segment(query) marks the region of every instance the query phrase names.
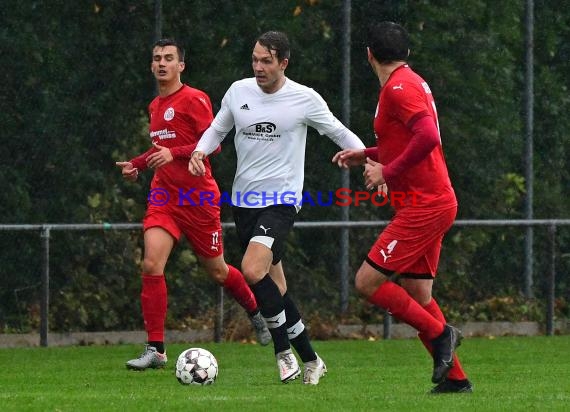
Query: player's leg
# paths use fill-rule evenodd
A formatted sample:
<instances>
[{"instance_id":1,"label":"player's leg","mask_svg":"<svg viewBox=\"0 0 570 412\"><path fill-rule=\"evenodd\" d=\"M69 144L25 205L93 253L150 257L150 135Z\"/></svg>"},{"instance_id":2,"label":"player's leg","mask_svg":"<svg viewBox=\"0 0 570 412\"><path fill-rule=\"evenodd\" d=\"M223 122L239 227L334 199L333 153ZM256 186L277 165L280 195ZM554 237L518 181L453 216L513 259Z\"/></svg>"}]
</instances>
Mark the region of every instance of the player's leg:
<instances>
[{"instance_id":1,"label":"player's leg","mask_svg":"<svg viewBox=\"0 0 570 412\"><path fill-rule=\"evenodd\" d=\"M442 212L440 216L435 216L434 221L437 226L441 228L441 234L433 239L432 244L427 244L423 256L412 265L408 269L410 273L404 273L400 274L400 283L413 298L429 313L436 319L440 321L444 324L448 324L439 306L436 301L432 296L432 288L436 275L439 262L446 224L450 219L454 217L454 210L446 212ZM449 371L447 378L436 386L431 392L435 393L464 392L472 392L472 385L468 380L456 353L453 353L453 365ZM434 349L431 341L423 334L419 332L418 336L428 351L433 355ZM434 229L434 234L437 233Z\"/></svg>"},{"instance_id":2,"label":"player's leg","mask_svg":"<svg viewBox=\"0 0 570 412\"><path fill-rule=\"evenodd\" d=\"M390 280L388 276L389 270L383 268L378 265L368 257L362 264L357 273L355 279L355 289L373 304L380 307L389 312L397 318L409 324L417 330L426 334L430 339L434 339L443 333L444 329L444 325L439 321L435 319L428 313L407 293L405 289Z\"/></svg>"},{"instance_id":3,"label":"player's leg","mask_svg":"<svg viewBox=\"0 0 570 412\"><path fill-rule=\"evenodd\" d=\"M422 322L425 328L415 327L432 343L434 364L432 382L441 383L446 377L453 364L453 357L455 349L460 343L462 337L459 330L435 318L422 307L431 299L431 291L435 274L437 270L442 239L445 233L452 225L456 215L456 206L445 210L435 211L408 210L397 215L394 219L382 233L367 257L367 261L378 270L386 269L396 271L401 274L411 273L418 279L414 293L416 300L404 289L407 295L413 303L409 308L414 308L411 319ZM434 327L433 321L441 326ZM442 326L441 334L436 335Z\"/></svg>"},{"instance_id":4,"label":"player's leg","mask_svg":"<svg viewBox=\"0 0 570 412\"><path fill-rule=\"evenodd\" d=\"M473 387L464 370L456 353L453 353L453 367L451 368L447 377L444 381L434 387L430 392L435 394L442 393L469 393L473 392ZM423 307L436 318L445 323L446 323L445 317L435 299L432 298L432 301ZM428 351L432 352L433 350L431 343L421 333L417 334Z\"/></svg>"},{"instance_id":5,"label":"player's leg","mask_svg":"<svg viewBox=\"0 0 570 412\"><path fill-rule=\"evenodd\" d=\"M268 345L271 341L271 335L258 308L257 302L250 288L247 284L243 275L238 269L226 263L222 254L215 257L208 258L198 255L199 260L211 278L226 290L245 310L256 334L257 340L263 346Z\"/></svg>"},{"instance_id":6,"label":"player's leg","mask_svg":"<svg viewBox=\"0 0 570 412\"><path fill-rule=\"evenodd\" d=\"M271 265L280 262L284 240L292 227L296 213L294 206L272 206L260 209L251 209L234 207L234 217L240 242L245 251L242 263L242 271L256 298L262 315L266 322L272 337L281 381L285 383L298 377L300 373L300 369L296 359L291 350L287 332L286 317L284 303L279 287L269 274Z\"/></svg>"},{"instance_id":7,"label":"player's leg","mask_svg":"<svg viewBox=\"0 0 570 412\"><path fill-rule=\"evenodd\" d=\"M431 292L433 283L433 279L423 279L417 276L411 275L403 275L400 283L413 298L429 313L436 319L445 324L447 323L445 318L437 302L432 296ZM432 389L431 393L468 393L472 392L472 385L464 371L460 362L458 355L454 352L453 357L453 365L448 374L447 378L442 382ZM425 335L420 332L418 336L429 353L432 354L433 350L432 342Z\"/></svg>"},{"instance_id":8,"label":"player's leg","mask_svg":"<svg viewBox=\"0 0 570 412\"><path fill-rule=\"evenodd\" d=\"M384 271L377 263L371 260L369 255L357 273L355 283L356 289L372 303L384 309L400 320L405 322L423 334L431 341L434 348L434 366L432 378L432 382L439 383L443 381L452 366L454 349L459 345L460 332L456 329L437 320L409 295L404 288L389 280Z\"/></svg>"},{"instance_id":9,"label":"player's leg","mask_svg":"<svg viewBox=\"0 0 570 412\"><path fill-rule=\"evenodd\" d=\"M271 336L260 313L255 297L246 282L241 272L233 266L226 264L223 253L223 246L222 231L220 219L220 208L215 205L204 204L199 208L178 208L175 215L177 223L181 228L201 263L210 277L225 289L246 311L256 334L258 342L262 345L270 344Z\"/></svg>"},{"instance_id":10,"label":"player's leg","mask_svg":"<svg viewBox=\"0 0 570 412\"><path fill-rule=\"evenodd\" d=\"M141 305L145 328L147 335L147 346L139 358L130 360L126 364L126 368L140 370L163 367L167 360L164 344L164 327L167 309L167 288L165 280L164 271L167 260L176 240L169 232L161 227L150 227L144 231L144 254L142 278Z\"/></svg>"},{"instance_id":11,"label":"player's leg","mask_svg":"<svg viewBox=\"0 0 570 412\"><path fill-rule=\"evenodd\" d=\"M281 381L285 383L298 377L300 373L300 369L296 359L291 351L288 337L284 301L279 288L269 274L273 255L270 248L253 240L247 249L242 262L242 270L257 300L262 315L269 329L274 345L274 349L280 374Z\"/></svg>"},{"instance_id":12,"label":"player's leg","mask_svg":"<svg viewBox=\"0 0 570 412\"><path fill-rule=\"evenodd\" d=\"M325 364L321 358L317 355L312 346L306 329L298 309L286 287L285 276L283 271L282 262L271 266L270 273L271 277L280 288L283 298L285 310L288 337L291 344L294 347L304 364L303 383L308 384L317 385L321 377L326 373L327 369Z\"/></svg>"}]
</instances>

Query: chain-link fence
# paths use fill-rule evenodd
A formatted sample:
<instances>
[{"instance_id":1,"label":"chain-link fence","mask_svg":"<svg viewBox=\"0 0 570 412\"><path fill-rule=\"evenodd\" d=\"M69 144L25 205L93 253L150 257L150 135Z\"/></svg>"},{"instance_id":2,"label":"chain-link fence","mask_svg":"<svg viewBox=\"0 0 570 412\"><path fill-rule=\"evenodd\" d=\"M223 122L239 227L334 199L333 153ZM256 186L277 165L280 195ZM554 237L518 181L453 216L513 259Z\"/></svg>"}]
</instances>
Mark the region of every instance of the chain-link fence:
<instances>
[{"instance_id":1,"label":"chain-link fence","mask_svg":"<svg viewBox=\"0 0 570 412\"><path fill-rule=\"evenodd\" d=\"M2 273L0 320L4 333L39 330L40 346L47 346L49 331L140 330L138 263L142 256L141 224L89 224L0 225L0 238L5 246L1 253L4 268L10 267L13 273ZM446 237L434 292L452 320L534 320L538 317L548 335L553 335L554 319L568 312L569 268L569 253L557 249L557 239L567 235L570 219L545 219L541 220L458 220ZM297 222L289 242L284 263L290 290L308 316L330 322L371 322L384 319L384 336L389 336L390 318L363 302L352 290L352 273L342 273L341 267L354 272L377 234L387 221L311 222ZM215 331L215 340L223 339L225 326L234 320L237 307L235 302L225 300L220 288L206 276L186 244L176 247L167 267L167 281L169 285L169 316L166 323L173 329L189 328L207 319ZM533 283L535 299L524 299L524 234L527 227L535 227L536 278ZM318 252L320 248L338 248L338 232L347 227L352 236L348 253L338 253L341 258L352 262L332 261ZM237 265L239 261L233 224L224 223L226 260ZM504 275L490 279L484 275L486 270ZM6 247L7 236L13 247ZM28 276L17 276L26 272Z\"/></svg>"}]
</instances>

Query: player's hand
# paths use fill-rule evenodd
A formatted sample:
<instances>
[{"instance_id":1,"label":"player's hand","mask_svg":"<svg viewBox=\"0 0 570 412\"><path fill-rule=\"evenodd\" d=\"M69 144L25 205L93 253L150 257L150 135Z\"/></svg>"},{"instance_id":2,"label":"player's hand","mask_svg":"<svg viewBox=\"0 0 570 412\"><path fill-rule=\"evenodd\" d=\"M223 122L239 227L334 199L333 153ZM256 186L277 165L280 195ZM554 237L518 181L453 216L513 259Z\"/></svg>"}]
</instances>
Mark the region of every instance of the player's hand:
<instances>
[{"instance_id":1,"label":"player's hand","mask_svg":"<svg viewBox=\"0 0 570 412\"><path fill-rule=\"evenodd\" d=\"M136 180L138 176L138 169L133 167L133 164L130 162L116 162L116 165L122 169L122 175L125 180L132 181L136 181Z\"/></svg>"},{"instance_id":2,"label":"player's hand","mask_svg":"<svg viewBox=\"0 0 570 412\"><path fill-rule=\"evenodd\" d=\"M205 170L204 160L206 157L205 153L200 151L194 151L191 156L188 167L189 172L193 175L198 176L202 176L205 174L206 168Z\"/></svg>"},{"instance_id":3,"label":"player's hand","mask_svg":"<svg viewBox=\"0 0 570 412\"><path fill-rule=\"evenodd\" d=\"M377 186L385 184L385 181L382 173L382 169L383 165L370 159L371 158L366 158L365 169L363 173L366 187L369 191Z\"/></svg>"},{"instance_id":4,"label":"player's hand","mask_svg":"<svg viewBox=\"0 0 570 412\"><path fill-rule=\"evenodd\" d=\"M337 164L340 168L348 168L354 166L362 165L366 162L366 157L363 149L345 149L333 155L332 162Z\"/></svg>"},{"instance_id":5,"label":"player's hand","mask_svg":"<svg viewBox=\"0 0 570 412\"><path fill-rule=\"evenodd\" d=\"M157 151L148 156L146 160L149 168L155 169L170 163L173 159L172 153L171 153L170 149L159 145L157 143L153 143L153 145L157 150Z\"/></svg>"}]
</instances>

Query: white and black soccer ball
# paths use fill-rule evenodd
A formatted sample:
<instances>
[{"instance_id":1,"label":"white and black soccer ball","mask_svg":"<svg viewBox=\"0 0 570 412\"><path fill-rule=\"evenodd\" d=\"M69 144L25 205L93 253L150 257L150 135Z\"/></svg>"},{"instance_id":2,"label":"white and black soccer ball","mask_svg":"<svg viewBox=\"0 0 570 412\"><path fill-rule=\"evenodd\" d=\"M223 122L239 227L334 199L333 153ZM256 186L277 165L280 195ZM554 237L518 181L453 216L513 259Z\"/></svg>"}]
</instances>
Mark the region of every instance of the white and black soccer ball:
<instances>
[{"instance_id":1,"label":"white and black soccer ball","mask_svg":"<svg viewBox=\"0 0 570 412\"><path fill-rule=\"evenodd\" d=\"M191 348L182 352L177 359L176 365L175 376L180 383L186 385L210 385L216 380L218 373L218 364L216 359L212 353L202 348Z\"/></svg>"}]
</instances>

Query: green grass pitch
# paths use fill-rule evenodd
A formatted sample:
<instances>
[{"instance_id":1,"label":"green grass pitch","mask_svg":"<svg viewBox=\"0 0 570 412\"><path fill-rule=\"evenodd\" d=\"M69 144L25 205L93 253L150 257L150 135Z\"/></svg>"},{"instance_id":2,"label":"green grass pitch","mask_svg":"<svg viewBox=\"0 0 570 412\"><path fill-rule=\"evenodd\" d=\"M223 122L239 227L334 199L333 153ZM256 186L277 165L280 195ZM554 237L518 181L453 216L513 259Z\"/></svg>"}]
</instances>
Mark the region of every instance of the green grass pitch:
<instances>
[{"instance_id":1,"label":"green grass pitch","mask_svg":"<svg viewBox=\"0 0 570 412\"><path fill-rule=\"evenodd\" d=\"M171 344L167 348L170 364L166 369L140 372L126 370L124 362L140 353L142 345L0 349L0 407L2 411L222 411L456 411L570 411L570 336L532 337L477 338L465 339L458 352L475 389L473 394L430 395L431 360L418 340L340 341L318 341L313 344L327 364L329 372L316 387L302 385L299 379L286 385L280 383L271 347L236 343ZM205 347L217 357L220 369L217 381L211 386L182 386L174 376L174 364L179 353L191 346Z\"/></svg>"}]
</instances>

